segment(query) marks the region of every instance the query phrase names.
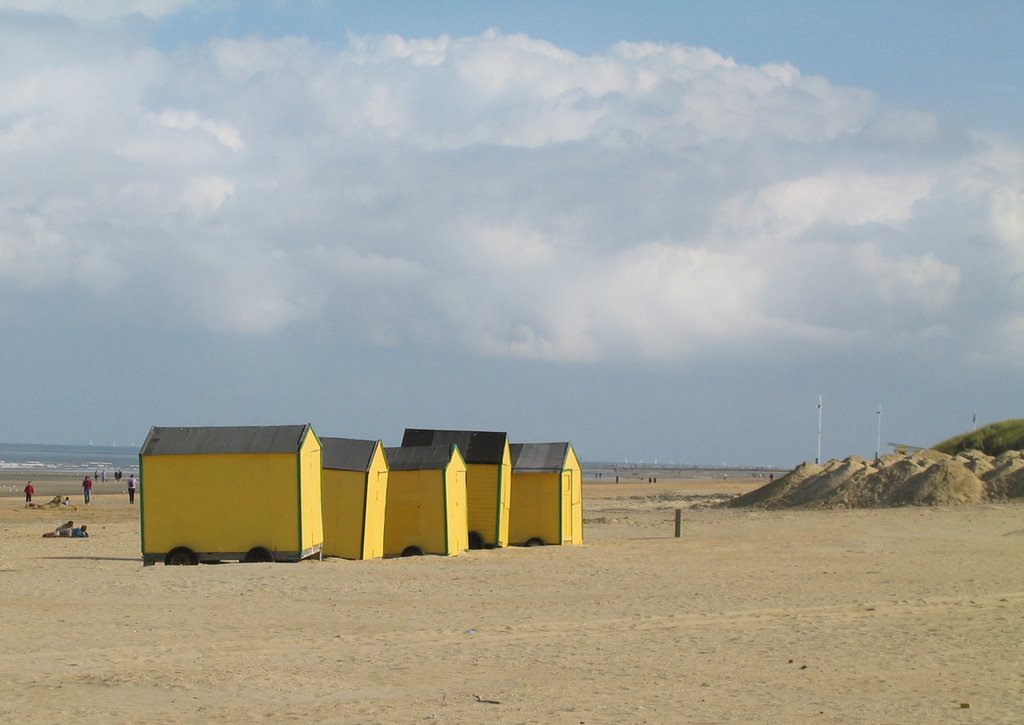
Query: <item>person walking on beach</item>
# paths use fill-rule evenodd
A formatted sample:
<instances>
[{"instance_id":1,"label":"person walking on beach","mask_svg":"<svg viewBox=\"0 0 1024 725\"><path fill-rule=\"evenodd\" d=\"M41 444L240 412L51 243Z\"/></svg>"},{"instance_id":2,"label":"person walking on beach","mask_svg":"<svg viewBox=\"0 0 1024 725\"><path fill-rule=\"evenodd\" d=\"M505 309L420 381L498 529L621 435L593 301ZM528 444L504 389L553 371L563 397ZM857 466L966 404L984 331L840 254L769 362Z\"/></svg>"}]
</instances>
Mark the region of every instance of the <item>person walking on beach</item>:
<instances>
[{"instance_id":1,"label":"person walking on beach","mask_svg":"<svg viewBox=\"0 0 1024 725\"><path fill-rule=\"evenodd\" d=\"M28 481L24 489L26 500L26 504L30 504L35 491L31 481Z\"/></svg>"},{"instance_id":2,"label":"person walking on beach","mask_svg":"<svg viewBox=\"0 0 1024 725\"><path fill-rule=\"evenodd\" d=\"M134 505L135 495L138 483L136 478L133 473L128 480L127 488L129 497L129 503Z\"/></svg>"},{"instance_id":3,"label":"person walking on beach","mask_svg":"<svg viewBox=\"0 0 1024 725\"><path fill-rule=\"evenodd\" d=\"M93 481L87 474L82 483L82 486L85 504L89 504L91 501L92 490L93 486Z\"/></svg>"}]
</instances>

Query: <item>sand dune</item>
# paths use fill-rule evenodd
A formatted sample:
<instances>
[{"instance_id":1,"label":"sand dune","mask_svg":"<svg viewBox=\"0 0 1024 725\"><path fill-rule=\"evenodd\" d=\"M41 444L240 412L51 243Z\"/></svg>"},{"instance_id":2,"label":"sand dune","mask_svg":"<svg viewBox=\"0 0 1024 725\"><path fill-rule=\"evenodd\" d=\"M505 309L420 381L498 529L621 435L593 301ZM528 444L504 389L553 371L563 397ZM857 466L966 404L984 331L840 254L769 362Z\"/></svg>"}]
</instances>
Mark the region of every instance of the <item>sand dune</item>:
<instances>
[{"instance_id":1,"label":"sand dune","mask_svg":"<svg viewBox=\"0 0 1024 725\"><path fill-rule=\"evenodd\" d=\"M863 508L910 505L948 505L980 502L984 500L1003 500L1024 497L1024 454L1019 451L1008 451L994 458L976 450L954 456L931 450L923 450L909 456L895 454L884 456L876 461L868 461L855 456L822 464L804 463L780 479L728 501L725 505L734 508L753 506L769 509L803 507L826 508Z\"/></svg>"}]
</instances>

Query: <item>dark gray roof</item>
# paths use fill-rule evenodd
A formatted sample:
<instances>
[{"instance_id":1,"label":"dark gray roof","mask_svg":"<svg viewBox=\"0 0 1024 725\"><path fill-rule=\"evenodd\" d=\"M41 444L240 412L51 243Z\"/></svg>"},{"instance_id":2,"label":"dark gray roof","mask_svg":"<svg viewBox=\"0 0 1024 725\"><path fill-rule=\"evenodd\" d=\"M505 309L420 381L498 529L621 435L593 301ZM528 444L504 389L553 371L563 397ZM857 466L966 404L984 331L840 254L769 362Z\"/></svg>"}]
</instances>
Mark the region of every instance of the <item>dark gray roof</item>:
<instances>
[{"instance_id":1,"label":"dark gray roof","mask_svg":"<svg viewBox=\"0 0 1024 725\"><path fill-rule=\"evenodd\" d=\"M218 454L255 453L292 453L298 451L311 426L307 424L282 426L196 427L152 427L139 455Z\"/></svg>"},{"instance_id":2,"label":"dark gray roof","mask_svg":"<svg viewBox=\"0 0 1024 725\"><path fill-rule=\"evenodd\" d=\"M322 446L322 466L326 469L365 472L369 469L378 441L342 438L325 437L320 439Z\"/></svg>"},{"instance_id":3,"label":"dark gray roof","mask_svg":"<svg viewBox=\"0 0 1024 725\"><path fill-rule=\"evenodd\" d=\"M507 432L467 431L424 429L410 429L406 428L402 443L403 447L415 446L458 445L467 464L502 464L504 449L507 439Z\"/></svg>"},{"instance_id":4,"label":"dark gray roof","mask_svg":"<svg viewBox=\"0 0 1024 725\"><path fill-rule=\"evenodd\" d=\"M397 471L420 470L434 470L446 468L452 458L454 445L437 445L435 446L389 447L384 450L389 466L389 470Z\"/></svg>"},{"instance_id":5,"label":"dark gray roof","mask_svg":"<svg viewBox=\"0 0 1024 725\"><path fill-rule=\"evenodd\" d=\"M562 471L565 465L570 445L567 441L556 443L542 443L510 444L510 450L513 472L557 472Z\"/></svg>"}]
</instances>

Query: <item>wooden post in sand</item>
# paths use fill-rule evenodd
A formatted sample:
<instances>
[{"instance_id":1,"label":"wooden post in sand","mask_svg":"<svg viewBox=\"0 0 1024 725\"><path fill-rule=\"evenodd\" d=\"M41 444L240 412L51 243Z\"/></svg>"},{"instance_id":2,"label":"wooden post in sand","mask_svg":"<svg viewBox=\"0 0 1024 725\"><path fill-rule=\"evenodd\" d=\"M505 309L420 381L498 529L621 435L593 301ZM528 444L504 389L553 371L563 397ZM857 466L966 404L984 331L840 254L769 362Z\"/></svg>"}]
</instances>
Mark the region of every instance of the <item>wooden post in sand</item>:
<instances>
[{"instance_id":1,"label":"wooden post in sand","mask_svg":"<svg viewBox=\"0 0 1024 725\"><path fill-rule=\"evenodd\" d=\"M682 531L682 509L677 508L675 511L675 538L680 538Z\"/></svg>"}]
</instances>

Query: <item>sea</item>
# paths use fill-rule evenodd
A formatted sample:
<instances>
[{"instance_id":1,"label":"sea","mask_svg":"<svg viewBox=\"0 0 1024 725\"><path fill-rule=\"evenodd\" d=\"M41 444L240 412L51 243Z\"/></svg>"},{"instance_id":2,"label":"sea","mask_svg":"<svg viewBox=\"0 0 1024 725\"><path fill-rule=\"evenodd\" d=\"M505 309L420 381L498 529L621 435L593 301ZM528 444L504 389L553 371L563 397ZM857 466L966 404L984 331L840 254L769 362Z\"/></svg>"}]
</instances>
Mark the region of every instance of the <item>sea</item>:
<instances>
[{"instance_id":1,"label":"sea","mask_svg":"<svg viewBox=\"0 0 1024 725\"><path fill-rule=\"evenodd\" d=\"M664 479L683 478L712 480L740 476L766 477L771 474L776 476L789 470L769 466L715 465L649 464L628 462L624 463L598 462L586 461L582 463L584 481L595 480L612 481L636 479L656 479L660 476Z\"/></svg>"},{"instance_id":2,"label":"sea","mask_svg":"<svg viewBox=\"0 0 1024 725\"><path fill-rule=\"evenodd\" d=\"M107 471L108 476L119 469L127 475L138 470L138 448L125 446L0 443L0 470L19 470L61 473L93 473Z\"/></svg>"},{"instance_id":3,"label":"sea","mask_svg":"<svg viewBox=\"0 0 1024 725\"><path fill-rule=\"evenodd\" d=\"M108 475L119 469L126 474L138 471L138 458L139 448L126 446L0 443L0 470L46 471L56 473L98 473L106 470ZM660 464L593 462L583 462L584 480L615 480L619 477L625 478L678 477L715 479L735 475L765 475L769 472L781 470L768 467L673 465Z\"/></svg>"}]
</instances>

